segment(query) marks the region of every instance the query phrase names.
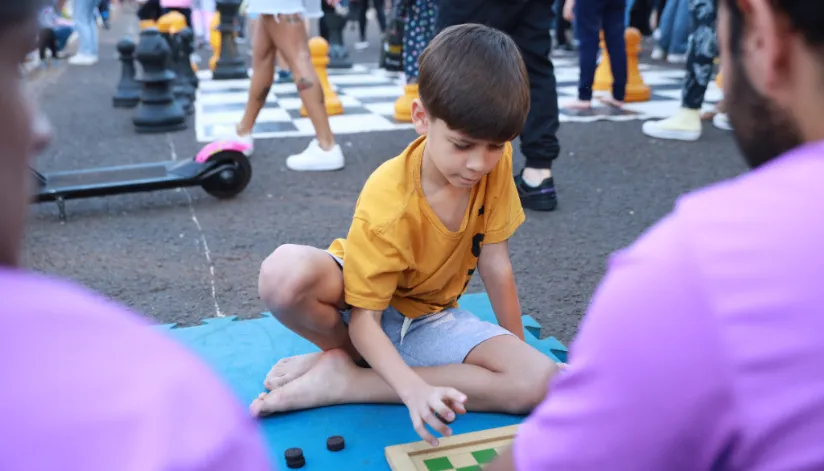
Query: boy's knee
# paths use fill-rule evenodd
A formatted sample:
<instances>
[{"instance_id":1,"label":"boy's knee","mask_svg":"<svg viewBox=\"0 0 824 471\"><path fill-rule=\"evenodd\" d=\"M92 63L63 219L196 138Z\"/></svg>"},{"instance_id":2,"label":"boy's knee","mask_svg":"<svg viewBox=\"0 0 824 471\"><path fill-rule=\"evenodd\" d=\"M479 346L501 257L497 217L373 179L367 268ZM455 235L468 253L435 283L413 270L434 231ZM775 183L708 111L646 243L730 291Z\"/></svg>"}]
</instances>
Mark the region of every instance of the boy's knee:
<instances>
[{"instance_id":1,"label":"boy's knee","mask_svg":"<svg viewBox=\"0 0 824 471\"><path fill-rule=\"evenodd\" d=\"M536 374L520 375L507 380L511 392L512 406L513 410L506 411L515 414L529 414L544 400L548 392L548 386L551 376L558 371L558 366L552 366L551 370L547 371L543 374Z\"/></svg>"},{"instance_id":2,"label":"boy's knee","mask_svg":"<svg viewBox=\"0 0 824 471\"><path fill-rule=\"evenodd\" d=\"M301 246L289 244L280 246L262 262L259 277L259 297L269 309L284 309L296 306L315 281L315 277L305 262L306 256Z\"/></svg>"}]
</instances>

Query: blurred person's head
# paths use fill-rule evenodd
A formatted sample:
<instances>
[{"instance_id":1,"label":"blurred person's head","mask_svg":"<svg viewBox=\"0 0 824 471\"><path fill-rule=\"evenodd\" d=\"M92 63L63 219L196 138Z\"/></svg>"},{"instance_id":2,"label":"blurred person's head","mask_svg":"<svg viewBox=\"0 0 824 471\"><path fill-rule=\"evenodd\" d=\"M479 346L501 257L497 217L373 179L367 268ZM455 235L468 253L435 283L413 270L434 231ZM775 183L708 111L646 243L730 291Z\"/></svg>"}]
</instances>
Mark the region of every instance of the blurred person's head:
<instances>
[{"instance_id":1,"label":"blurred person's head","mask_svg":"<svg viewBox=\"0 0 824 471\"><path fill-rule=\"evenodd\" d=\"M34 156L43 149L49 140L48 125L43 117L39 115L34 104L26 91L26 83L21 67L29 53L37 48L36 39L38 33L37 14L43 5L42 0L0 0L0 144L0 232L0 266L15 266L19 264L21 244L33 179L29 169L29 164Z\"/></svg>"},{"instance_id":2,"label":"blurred person's head","mask_svg":"<svg viewBox=\"0 0 824 471\"><path fill-rule=\"evenodd\" d=\"M721 52L725 100L728 114L739 146L750 167L757 167L804 143L824 139L824 0L721 0L718 19L718 34Z\"/></svg>"}]
</instances>

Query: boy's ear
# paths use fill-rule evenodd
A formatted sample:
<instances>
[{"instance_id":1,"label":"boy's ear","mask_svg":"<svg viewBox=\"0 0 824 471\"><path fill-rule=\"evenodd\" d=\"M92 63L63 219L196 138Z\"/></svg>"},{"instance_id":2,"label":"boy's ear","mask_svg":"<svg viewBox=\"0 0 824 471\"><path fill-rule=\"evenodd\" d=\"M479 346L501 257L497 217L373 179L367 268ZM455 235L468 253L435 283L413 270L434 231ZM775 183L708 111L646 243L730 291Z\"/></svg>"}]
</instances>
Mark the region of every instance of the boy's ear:
<instances>
[{"instance_id":1,"label":"boy's ear","mask_svg":"<svg viewBox=\"0 0 824 471\"><path fill-rule=\"evenodd\" d=\"M411 116L412 122L417 133L422 135L427 133L430 123L429 116L420 99L418 97L412 101L411 108Z\"/></svg>"}]
</instances>

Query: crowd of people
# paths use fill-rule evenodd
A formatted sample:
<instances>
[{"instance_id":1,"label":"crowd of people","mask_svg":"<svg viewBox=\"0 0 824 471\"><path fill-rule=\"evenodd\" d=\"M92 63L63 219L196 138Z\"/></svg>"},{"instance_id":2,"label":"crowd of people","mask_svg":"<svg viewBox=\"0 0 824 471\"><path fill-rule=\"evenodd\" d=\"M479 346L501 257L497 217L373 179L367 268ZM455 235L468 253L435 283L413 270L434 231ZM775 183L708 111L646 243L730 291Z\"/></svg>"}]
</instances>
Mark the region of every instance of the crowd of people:
<instances>
[{"instance_id":1,"label":"crowd of people","mask_svg":"<svg viewBox=\"0 0 824 471\"><path fill-rule=\"evenodd\" d=\"M527 165L543 179L557 153L554 80L549 58L551 5L541 0L439 0L436 32L418 57L419 98L413 102L412 120L419 137L373 172L361 191L348 234L325 249L285 244L262 263L259 284L261 299L282 324L318 347L320 352L279 361L264 380L267 389L245 410L230 391L194 354L148 326L145 318L77 285L24 269L20 256L30 191L29 163L50 141L48 122L28 96L20 68L37 34L41 0L0 1L0 236L0 354L0 469L266 471L274 469L253 418L283 411L343 403L404 403L415 429L430 444L451 433L448 423L469 410L528 414L510 448L483 469L490 471L585 470L650 470L691 471L824 469L824 289L824 218L820 217L824 186L824 4L819 0L692 0L698 27L689 40L688 64L706 66L716 46L720 52L726 112L748 173L684 194L669 213L626 248L614 253L570 349L569 365L557 365L526 344L508 248L509 237L525 222L523 189L533 187L530 173L512 179L512 140L520 134ZM257 69L274 76L270 62L278 49L292 68L304 102L323 106L316 78L304 63L306 0L254 1L248 7L259 16ZM476 269L484 283L499 323L482 322L456 304ZM576 18L586 6L605 5L611 0L575 0Z\"/></svg>"}]
</instances>

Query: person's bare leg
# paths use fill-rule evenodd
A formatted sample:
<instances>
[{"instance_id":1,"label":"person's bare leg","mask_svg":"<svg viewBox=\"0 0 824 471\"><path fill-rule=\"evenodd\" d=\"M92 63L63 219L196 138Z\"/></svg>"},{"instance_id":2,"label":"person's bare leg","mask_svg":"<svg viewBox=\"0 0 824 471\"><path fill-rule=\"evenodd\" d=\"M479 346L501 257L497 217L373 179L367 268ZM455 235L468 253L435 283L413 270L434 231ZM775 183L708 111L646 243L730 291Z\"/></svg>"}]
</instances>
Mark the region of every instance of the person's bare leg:
<instances>
[{"instance_id":1,"label":"person's bare leg","mask_svg":"<svg viewBox=\"0 0 824 471\"><path fill-rule=\"evenodd\" d=\"M468 355L465 363L413 369L426 381L433 386L452 387L467 395L468 400L465 405L467 410L518 414L528 414L545 397L549 380L560 368L547 357L516 337L508 335L491 338L478 346ZM377 372L369 368L361 368L355 365L350 356L341 350L330 350L317 355L307 371L295 379L259 396L250 406L250 413L255 416L264 416L281 412L348 403L401 403L400 397Z\"/></svg>"},{"instance_id":2,"label":"person's bare leg","mask_svg":"<svg viewBox=\"0 0 824 471\"><path fill-rule=\"evenodd\" d=\"M257 415L343 403L396 403L400 401L396 392L372 369L358 367L353 361L361 357L352 344L339 310L345 308L342 269L326 251L306 246L284 245L279 247L262 263L259 281L260 298L273 315L288 328L318 346L323 352L283 359L268 374L264 385L272 391L256 399L250 407L252 414ZM476 347L468 356L465 363L415 369L424 379L434 385L454 387L470 397L466 407L477 410L523 413L531 409L544 397L549 377L558 369L550 359L516 337L507 335L493 338Z\"/></svg>"},{"instance_id":3,"label":"person's bare leg","mask_svg":"<svg viewBox=\"0 0 824 471\"><path fill-rule=\"evenodd\" d=\"M253 65L248 98L243 117L237 125L237 133L242 136L251 133L258 116L264 105L271 89L274 72L274 59L276 50L269 37L260 27L256 27L253 39Z\"/></svg>"},{"instance_id":4,"label":"person's bare leg","mask_svg":"<svg viewBox=\"0 0 824 471\"><path fill-rule=\"evenodd\" d=\"M276 56L277 60L277 67L282 70L286 71L290 71L291 70L291 66L289 64L285 59L282 54L282 53L279 49Z\"/></svg>"},{"instance_id":5,"label":"person's bare leg","mask_svg":"<svg viewBox=\"0 0 824 471\"><path fill-rule=\"evenodd\" d=\"M291 68L299 95L315 130L318 143L323 150L330 150L335 144L334 136L331 130L324 102L324 95L314 67L311 62L311 58L308 46L308 38L304 21L301 15L280 15L277 20L269 15L261 17L260 24L261 28L265 29L273 42Z\"/></svg>"},{"instance_id":6,"label":"person's bare leg","mask_svg":"<svg viewBox=\"0 0 824 471\"><path fill-rule=\"evenodd\" d=\"M266 308L285 326L323 350L341 349L349 353L350 357L356 359L360 358L350 339L340 311L345 308L342 270L328 252L314 247L287 244L279 247L262 263L259 278L259 295ZM273 389L295 379L307 371L320 358L317 353L281 359L271 370L263 382L267 389Z\"/></svg>"}]
</instances>

